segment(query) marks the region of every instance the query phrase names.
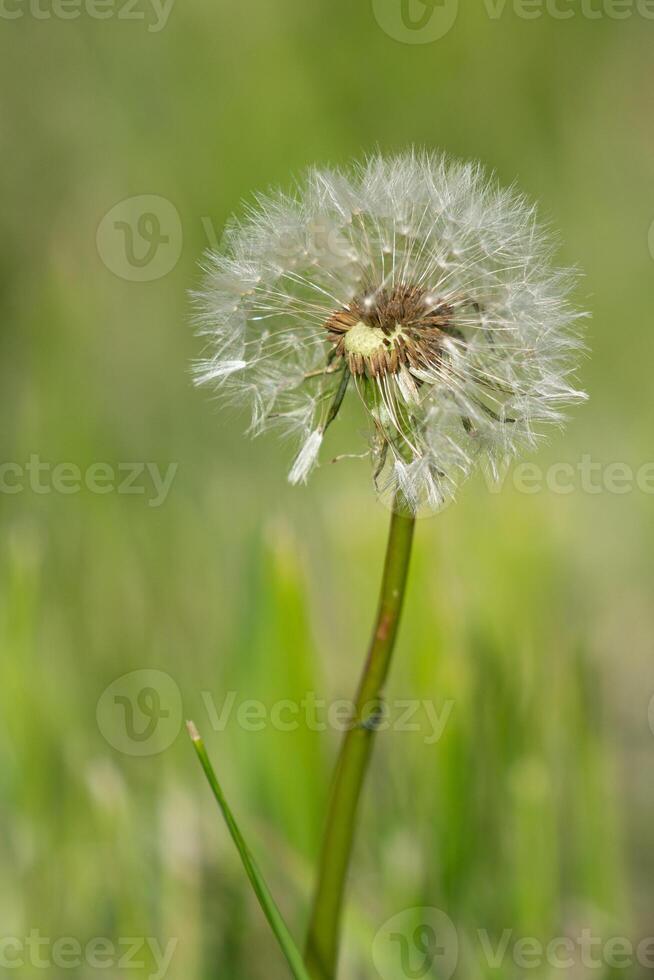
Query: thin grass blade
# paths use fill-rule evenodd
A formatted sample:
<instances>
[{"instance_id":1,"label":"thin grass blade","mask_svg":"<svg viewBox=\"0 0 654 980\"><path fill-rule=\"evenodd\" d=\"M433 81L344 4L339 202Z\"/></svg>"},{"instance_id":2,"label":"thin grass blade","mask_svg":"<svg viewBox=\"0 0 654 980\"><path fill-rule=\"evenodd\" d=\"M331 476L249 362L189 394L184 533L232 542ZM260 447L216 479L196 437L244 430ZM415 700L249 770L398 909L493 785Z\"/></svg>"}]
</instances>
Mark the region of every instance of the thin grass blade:
<instances>
[{"instance_id":1,"label":"thin grass blade","mask_svg":"<svg viewBox=\"0 0 654 980\"><path fill-rule=\"evenodd\" d=\"M312 980L303 963L302 957L263 877L241 833L234 816L226 800L200 735L193 722L187 722L187 728L196 752L214 796L218 803L231 836L237 848L246 872L258 900L296 980Z\"/></svg>"}]
</instances>

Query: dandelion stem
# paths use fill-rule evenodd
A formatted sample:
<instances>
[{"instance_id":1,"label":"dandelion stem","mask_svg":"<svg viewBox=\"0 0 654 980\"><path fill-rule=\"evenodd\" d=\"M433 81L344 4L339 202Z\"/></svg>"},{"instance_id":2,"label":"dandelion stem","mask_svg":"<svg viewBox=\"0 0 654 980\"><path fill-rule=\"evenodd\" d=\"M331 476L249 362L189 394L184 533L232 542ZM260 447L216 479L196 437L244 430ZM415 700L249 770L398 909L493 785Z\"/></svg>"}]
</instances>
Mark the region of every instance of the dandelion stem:
<instances>
[{"instance_id":1,"label":"dandelion stem","mask_svg":"<svg viewBox=\"0 0 654 980\"><path fill-rule=\"evenodd\" d=\"M344 738L336 768L323 840L318 879L311 915L305 957L306 964L313 980L334 980L336 975L342 910L347 875L355 833L357 811L362 788L370 759L374 735L381 717L383 690L390 666L405 592L415 521L398 502L398 506L392 515L377 616L367 658L357 693L355 715L352 724Z\"/></svg>"}]
</instances>

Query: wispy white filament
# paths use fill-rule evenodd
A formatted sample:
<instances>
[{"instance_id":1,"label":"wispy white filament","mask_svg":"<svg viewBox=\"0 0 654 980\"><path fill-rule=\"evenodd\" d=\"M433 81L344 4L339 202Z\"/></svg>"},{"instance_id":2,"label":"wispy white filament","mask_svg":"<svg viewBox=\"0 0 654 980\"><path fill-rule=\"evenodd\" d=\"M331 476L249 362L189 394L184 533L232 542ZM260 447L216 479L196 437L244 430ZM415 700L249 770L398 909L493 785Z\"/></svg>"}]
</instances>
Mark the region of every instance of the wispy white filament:
<instances>
[{"instance_id":1,"label":"wispy white filament","mask_svg":"<svg viewBox=\"0 0 654 980\"><path fill-rule=\"evenodd\" d=\"M294 485L301 482L306 483L308 476L316 461L322 441L323 435L321 431L317 430L311 433L300 450L295 460L288 477L290 483Z\"/></svg>"},{"instance_id":2,"label":"wispy white filament","mask_svg":"<svg viewBox=\"0 0 654 980\"><path fill-rule=\"evenodd\" d=\"M226 377L231 374L244 368L247 366L247 362L242 360L220 361L211 364L204 370L197 373L195 378L196 384L200 384Z\"/></svg>"}]
</instances>

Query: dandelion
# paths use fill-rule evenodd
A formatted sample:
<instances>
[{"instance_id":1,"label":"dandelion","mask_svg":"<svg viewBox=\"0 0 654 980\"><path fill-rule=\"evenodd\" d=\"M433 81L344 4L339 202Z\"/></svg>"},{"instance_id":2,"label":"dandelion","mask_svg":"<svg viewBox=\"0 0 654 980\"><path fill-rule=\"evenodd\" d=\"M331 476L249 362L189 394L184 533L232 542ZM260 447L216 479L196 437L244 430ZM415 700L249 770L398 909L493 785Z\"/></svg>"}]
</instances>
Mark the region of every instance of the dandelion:
<instances>
[{"instance_id":1,"label":"dandelion","mask_svg":"<svg viewBox=\"0 0 654 980\"><path fill-rule=\"evenodd\" d=\"M318 462L325 432L338 417L346 398L354 398L369 419L369 446L374 484L380 495L391 495L393 506L379 605L351 722L344 737L332 787L305 952L302 960L264 884L259 878L196 733L192 737L259 899L298 980L336 980L343 901L360 797L375 733L383 716L382 702L402 609L417 512L437 509L449 500L479 461L496 474L508 458L535 445L544 423L561 423L566 405L584 397L574 386L579 316L568 301L575 274L552 266L553 240L539 224L534 208L514 190L503 190L476 165L454 163L430 154L411 153L388 159L376 156L348 172L312 170L296 194L260 196L243 221L229 227L222 252L208 254L204 287L196 296L198 323L211 348L197 367L197 381L215 383L228 399L250 406L252 434L276 427L298 443L288 476L292 484L304 483Z\"/></svg>"},{"instance_id":2,"label":"dandelion","mask_svg":"<svg viewBox=\"0 0 654 980\"><path fill-rule=\"evenodd\" d=\"M244 218L227 229L223 251L208 253L204 286L196 296L198 329L209 338L208 354L196 367L197 382L214 382L229 400L249 405L253 435L273 427L296 440L296 454L288 474L291 483L304 483L317 463L324 434L337 417L345 399L355 397L369 418L369 452L376 491L401 499L408 510L439 509L480 461L495 475L509 458L536 445L543 423L561 423L565 405L585 397L574 386L575 355L580 346L577 314L568 299L575 274L552 266L552 237L538 222L534 207L515 191L502 189L478 165L457 163L435 155L413 152L387 159L377 155L348 172L311 170L296 194L259 196Z\"/></svg>"}]
</instances>

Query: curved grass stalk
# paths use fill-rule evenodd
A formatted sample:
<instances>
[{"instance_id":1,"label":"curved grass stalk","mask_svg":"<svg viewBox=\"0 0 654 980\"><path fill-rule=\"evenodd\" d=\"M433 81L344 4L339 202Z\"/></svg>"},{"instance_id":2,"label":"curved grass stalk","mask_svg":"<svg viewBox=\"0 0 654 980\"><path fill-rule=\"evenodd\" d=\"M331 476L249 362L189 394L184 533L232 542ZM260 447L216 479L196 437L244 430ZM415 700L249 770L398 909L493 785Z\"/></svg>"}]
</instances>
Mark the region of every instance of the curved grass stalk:
<instances>
[{"instance_id":1,"label":"curved grass stalk","mask_svg":"<svg viewBox=\"0 0 654 980\"><path fill-rule=\"evenodd\" d=\"M212 791L219 805L231 836L238 850L245 870L263 911L284 954L295 980L311 980L303 961L302 957L263 877L241 833L235 818L225 798L201 737L193 722L187 722L187 728L196 752Z\"/></svg>"}]
</instances>

